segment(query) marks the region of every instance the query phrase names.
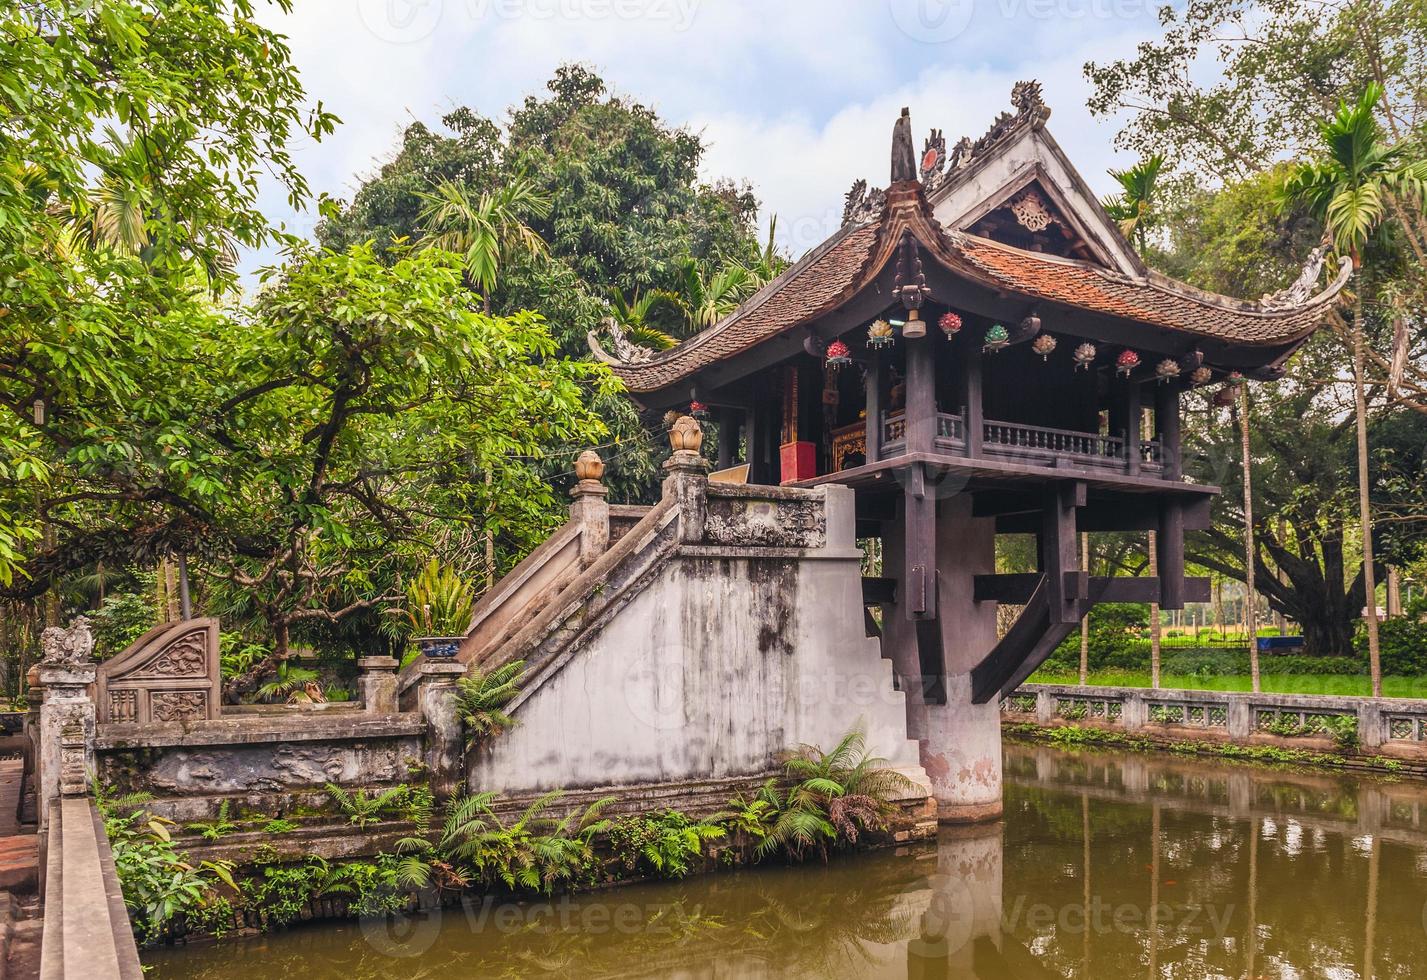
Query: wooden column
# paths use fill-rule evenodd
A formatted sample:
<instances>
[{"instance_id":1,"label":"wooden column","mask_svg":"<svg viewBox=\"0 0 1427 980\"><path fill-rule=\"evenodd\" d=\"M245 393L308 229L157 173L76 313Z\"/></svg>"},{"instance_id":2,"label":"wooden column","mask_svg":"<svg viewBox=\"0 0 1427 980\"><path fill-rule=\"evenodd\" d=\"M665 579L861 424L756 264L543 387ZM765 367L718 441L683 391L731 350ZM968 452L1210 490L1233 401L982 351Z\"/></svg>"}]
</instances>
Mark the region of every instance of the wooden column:
<instances>
[{"instance_id":1,"label":"wooden column","mask_svg":"<svg viewBox=\"0 0 1427 980\"><path fill-rule=\"evenodd\" d=\"M718 445L717 468L721 470L729 469L733 465L737 432L734 410L727 408L721 408L718 414Z\"/></svg>"},{"instance_id":2,"label":"wooden column","mask_svg":"<svg viewBox=\"0 0 1427 980\"><path fill-rule=\"evenodd\" d=\"M1127 473L1132 476L1138 475L1141 470L1142 459L1141 450L1141 436L1143 423L1142 396L1140 382L1128 379L1125 383L1124 403L1125 407L1125 448L1127 459Z\"/></svg>"},{"instance_id":3,"label":"wooden column","mask_svg":"<svg viewBox=\"0 0 1427 980\"><path fill-rule=\"evenodd\" d=\"M764 399L755 395L751 408L746 418L746 460L750 465L749 482L753 484L766 484L775 483L765 462L768 451L767 428L767 412Z\"/></svg>"},{"instance_id":4,"label":"wooden column","mask_svg":"<svg viewBox=\"0 0 1427 980\"><path fill-rule=\"evenodd\" d=\"M1160 580L1160 607L1166 609L1183 609L1185 605L1184 591L1185 587L1184 514L1181 502L1173 499L1162 500L1157 540L1158 576Z\"/></svg>"},{"instance_id":5,"label":"wooden column","mask_svg":"<svg viewBox=\"0 0 1427 980\"><path fill-rule=\"evenodd\" d=\"M1050 623L1074 623L1080 620L1080 599L1085 598L1089 588L1086 573L1078 568L1076 533L1076 509L1086 504L1086 488L1083 483L1068 481L1049 485L1045 492L1040 539L1041 565L1046 578ZM1067 587L1067 573L1080 571L1080 587Z\"/></svg>"},{"instance_id":6,"label":"wooden column","mask_svg":"<svg viewBox=\"0 0 1427 980\"><path fill-rule=\"evenodd\" d=\"M865 377L865 458L867 463L877 462L881 457L882 423L883 359L881 353L874 350L871 354Z\"/></svg>"},{"instance_id":7,"label":"wooden column","mask_svg":"<svg viewBox=\"0 0 1427 980\"><path fill-rule=\"evenodd\" d=\"M908 453L932 453L936 427L935 359L932 336L928 335L921 338L906 339L906 444Z\"/></svg>"},{"instance_id":8,"label":"wooden column","mask_svg":"<svg viewBox=\"0 0 1427 980\"><path fill-rule=\"evenodd\" d=\"M935 493L922 464L914 464L908 469L904 488L904 574L900 592L907 618L914 620L929 620L937 618L937 595L936 502Z\"/></svg>"},{"instance_id":9,"label":"wooden column","mask_svg":"<svg viewBox=\"0 0 1427 980\"><path fill-rule=\"evenodd\" d=\"M960 359L962 384L962 389L965 393L965 403L962 407L968 457L977 457L981 456L984 433L983 381L982 374L982 354L980 346L969 336L964 343L966 349Z\"/></svg>"},{"instance_id":10,"label":"wooden column","mask_svg":"<svg viewBox=\"0 0 1427 980\"><path fill-rule=\"evenodd\" d=\"M1161 444L1164 478L1178 480L1182 477L1182 446L1179 398L1180 390L1177 382L1168 382L1160 385L1156 394L1156 428Z\"/></svg>"}]
</instances>

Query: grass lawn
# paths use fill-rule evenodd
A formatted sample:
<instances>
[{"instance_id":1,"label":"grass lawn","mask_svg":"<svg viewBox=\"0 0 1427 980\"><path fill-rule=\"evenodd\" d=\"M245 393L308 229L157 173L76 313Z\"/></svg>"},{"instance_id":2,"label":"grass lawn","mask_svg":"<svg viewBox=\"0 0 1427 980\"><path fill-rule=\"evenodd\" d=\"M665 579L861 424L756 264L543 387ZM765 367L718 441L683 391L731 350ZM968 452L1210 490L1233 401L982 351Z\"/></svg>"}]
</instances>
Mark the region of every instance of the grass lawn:
<instances>
[{"instance_id":1,"label":"grass lawn","mask_svg":"<svg viewBox=\"0 0 1427 980\"><path fill-rule=\"evenodd\" d=\"M1367 676L1337 675L1265 675L1261 677L1261 690L1268 693L1370 696L1370 680ZM1249 675L1225 675L1213 676L1164 674L1161 678L1161 688L1221 691L1251 691L1251 681ZM1427 698L1427 676L1383 676L1383 693L1385 697ZM1133 687L1150 687L1149 671L1108 670L1091 672L1088 678L1090 685ZM1028 679L1031 683L1076 684L1078 679L1074 674L1047 674L1038 672Z\"/></svg>"}]
</instances>

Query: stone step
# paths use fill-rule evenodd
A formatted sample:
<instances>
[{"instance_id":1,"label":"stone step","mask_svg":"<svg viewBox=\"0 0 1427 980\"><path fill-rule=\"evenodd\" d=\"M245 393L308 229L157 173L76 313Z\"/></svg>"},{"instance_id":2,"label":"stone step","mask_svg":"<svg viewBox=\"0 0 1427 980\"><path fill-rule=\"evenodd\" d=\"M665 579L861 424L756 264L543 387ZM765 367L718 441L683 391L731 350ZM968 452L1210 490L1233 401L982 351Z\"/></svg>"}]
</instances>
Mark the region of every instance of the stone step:
<instances>
[{"instance_id":1,"label":"stone step","mask_svg":"<svg viewBox=\"0 0 1427 980\"><path fill-rule=\"evenodd\" d=\"M10 892L27 894L34 893L38 887L38 866L39 840L37 834L29 833L0 838L0 889Z\"/></svg>"}]
</instances>

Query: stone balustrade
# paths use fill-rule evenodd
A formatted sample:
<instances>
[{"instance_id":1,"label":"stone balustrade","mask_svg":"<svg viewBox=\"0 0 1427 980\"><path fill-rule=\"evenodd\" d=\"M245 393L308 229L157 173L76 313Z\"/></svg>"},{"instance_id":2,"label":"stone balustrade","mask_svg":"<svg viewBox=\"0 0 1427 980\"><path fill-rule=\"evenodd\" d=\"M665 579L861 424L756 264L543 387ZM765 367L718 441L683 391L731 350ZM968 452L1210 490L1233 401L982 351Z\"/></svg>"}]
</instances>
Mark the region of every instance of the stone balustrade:
<instances>
[{"instance_id":1,"label":"stone balustrade","mask_svg":"<svg viewBox=\"0 0 1427 980\"><path fill-rule=\"evenodd\" d=\"M1427 701L1411 699L1376 699L1363 697L1279 694L1037 684L1026 684L1001 701L1002 717L1009 721L1029 721L1045 726L1076 724L1111 728L1143 734L1251 743L1282 739L1314 748L1333 748L1345 737L1354 737L1358 752L1427 762Z\"/></svg>"}]
</instances>

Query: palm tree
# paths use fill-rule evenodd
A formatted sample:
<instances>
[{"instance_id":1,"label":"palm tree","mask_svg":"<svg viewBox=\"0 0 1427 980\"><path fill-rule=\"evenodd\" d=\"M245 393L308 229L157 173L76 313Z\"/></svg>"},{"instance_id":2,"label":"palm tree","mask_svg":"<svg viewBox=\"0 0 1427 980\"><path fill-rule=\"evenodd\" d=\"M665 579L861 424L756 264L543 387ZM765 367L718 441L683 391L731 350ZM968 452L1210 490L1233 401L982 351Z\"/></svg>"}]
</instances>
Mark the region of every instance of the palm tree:
<instances>
[{"instance_id":1,"label":"palm tree","mask_svg":"<svg viewBox=\"0 0 1427 980\"><path fill-rule=\"evenodd\" d=\"M449 181L438 182L433 192L419 195L426 202L419 217L426 232L424 244L462 255L469 284L481 294L484 311L491 312L490 296L496 287L501 266L513 254L522 252L533 257L547 254L547 246L539 234L525 223L528 217L545 218L551 213L551 198L526 176L517 174L495 189L474 196L465 186Z\"/></svg>"},{"instance_id":2,"label":"palm tree","mask_svg":"<svg viewBox=\"0 0 1427 980\"><path fill-rule=\"evenodd\" d=\"M653 325L650 321L651 314L661 306L668 306L676 310L681 309L679 297L674 293L664 290L652 290L641 295L637 289L627 301L619 288L611 286L609 290L609 299L610 314L629 342L652 350L666 350L678 343L675 337Z\"/></svg>"},{"instance_id":3,"label":"palm tree","mask_svg":"<svg viewBox=\"0 0 1427 980\"><path fill-rule=\"evenodd\" d=\"M1124 171L1110 170L1110 175L1121 185L1122 193L1103 202L1106 211L1118 224L1125 237L1132 240L1138 250L1144 251L1147 233L1160 222L1156 209L1156 186L1165 162L1162 154L1154 154Z\"/></svg>"},{"instance_id":4,"label":"palm tree","mask_svg":"<svg viewBox=\"0 0 1427 980\"><path fill-rule=\"evenodd\" d=\"M766 242L752 262L739 263L747 275L746 289L749 295L762 288L783 272L789 266L787 261L779 252L775 243L778 218L776 214L771 217Z\"/></svg>"},{"instance_id":5,"label":"palm tree","mask_svg":"<svg viewBox=\"0 0 1427 980\"><path fill-rule=\"evenodd\" d=\"M693 257L686 257L679 262L677 281L677 297L684 314L686 329L692 334L712 326L735 309L741 300L753 292L755 279L748 270L739 265L727 265L713 272Z\"/></svg>"},{"instance_id":6,"label":"palm tree","mask_svg":"<svg viewBox=\"0 0 1427 980\"><path fill-rule=\"evenodd\" d=\"M1390 199L1422 203L1427 177L1427 161L1410 157L1405 146L1388 146L1373 111L1384 93L1380 86L1371 82L1354 105L1341 102L1334 116L1319 126L1324 152L1320 159L1299 165L1289 175L1281 192L1284 205L1303 204L1324 223L1325 231L1338 255L1350 257L1355 270L1361 270L1363 248L1384 223ZM1376 582L1368 476L1367 403L1364 383L1366 355L1363 320L1363 283L1356 288L1351 332L1356 417L1360 522L1362 527L1366 621L1373 697L1381 697L1381 674L1377 616Z\"/></svg>"}]
</instances>

